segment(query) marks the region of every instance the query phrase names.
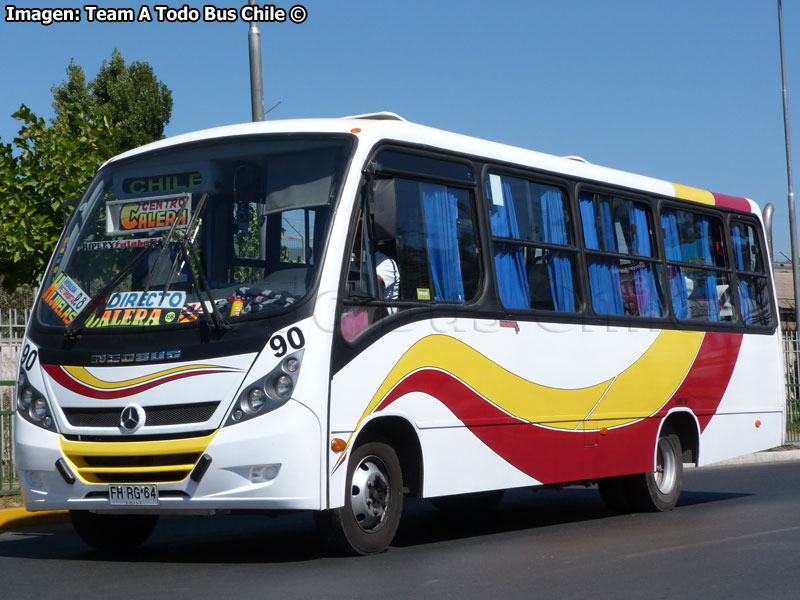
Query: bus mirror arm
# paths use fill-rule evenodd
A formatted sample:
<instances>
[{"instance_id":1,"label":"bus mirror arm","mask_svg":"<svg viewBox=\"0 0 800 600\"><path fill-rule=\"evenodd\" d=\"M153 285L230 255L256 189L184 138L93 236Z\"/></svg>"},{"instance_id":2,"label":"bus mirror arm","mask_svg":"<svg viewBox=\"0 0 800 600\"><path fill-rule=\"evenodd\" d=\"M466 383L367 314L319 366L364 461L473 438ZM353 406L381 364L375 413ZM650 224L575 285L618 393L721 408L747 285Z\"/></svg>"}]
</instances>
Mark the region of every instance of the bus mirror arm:
<instances>
[{"instance_id":1,"label":"bus mirror arm","mask_svg":"<svg viewBox=\"0 0 800 600\"><path fill-rule=\"evenodd\" d=\"M69 223L71 219L71 215L74 215L74 210L68 214L68 210L71 206L75 210L80 202L80 198L70 198L63 201L62 205L63 223L63 227L66 228Z\"/></svg>"},{"instance_id":2,"label":"bus mirror arm","mask_svg":"<svg viewBox=\"0 0 800 600\"><path fill-rule=\"evenodd\" d=\"M374 161L370 161L363 171L365 178L364 193L367 211L369 218L367 222L369 237L374 240L394 240L397 232L397 196L394 178L376 178L377 165Z\"/></svg>"},{"instance_id":3,"label":"bus mirror arm","mask_svg":"<svg viewBox=\"0 0 800 600\"><path fill-rule=\"evenodd\" d=\"M397 196L395 183L395 179L377 179L373 182L372 203L371 211L372 217L374 234L376 240L395 240L397 233Z\"/></svg>"}]
</instances>

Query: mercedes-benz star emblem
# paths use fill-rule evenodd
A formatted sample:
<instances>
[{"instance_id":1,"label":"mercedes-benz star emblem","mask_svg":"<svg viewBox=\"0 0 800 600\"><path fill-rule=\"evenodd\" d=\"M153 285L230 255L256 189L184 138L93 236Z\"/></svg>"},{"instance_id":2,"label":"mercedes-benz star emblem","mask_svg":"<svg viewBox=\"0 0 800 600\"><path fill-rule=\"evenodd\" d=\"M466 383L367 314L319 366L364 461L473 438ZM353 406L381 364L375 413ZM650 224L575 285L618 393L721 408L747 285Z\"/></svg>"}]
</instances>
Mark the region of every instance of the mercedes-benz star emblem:
<instances>
[{"instance_id":1,"label":"mercedes-benz star emblem","mask_svg":"<svg viewBox=\"0 0 800 600\"><path fill-rule=\"evenodd\" d=\"M129 405L122 410L120 417L120 424L126 431L133 432L137 430L143 425L145 416L142 408L136 405Z\"/></svg>"}]
</instances>

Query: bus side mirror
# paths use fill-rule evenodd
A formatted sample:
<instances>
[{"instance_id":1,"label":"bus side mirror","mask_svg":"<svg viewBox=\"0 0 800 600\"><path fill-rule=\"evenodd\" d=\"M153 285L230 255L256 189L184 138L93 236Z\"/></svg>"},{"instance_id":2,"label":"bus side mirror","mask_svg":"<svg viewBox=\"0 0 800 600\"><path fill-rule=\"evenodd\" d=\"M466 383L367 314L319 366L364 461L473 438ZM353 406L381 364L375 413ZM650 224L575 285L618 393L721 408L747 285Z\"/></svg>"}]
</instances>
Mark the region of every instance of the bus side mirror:
<instances>
[{"instance_id":1,"label":"bus side mirror","mask_svg":"<svg viewBox=\"0 0 800 600\"><path fill-rule=\"evenodd\" d=\"M374 184L372 215L372 232L376 240L395 240L397 233L397 196L395 183L395 179L377 179Z\"/></svg>"},{"instance_id":2,"label":"bus side mirror","mask_svg":"<svg viewBox=\"0 0 800 600\"><path fill-rule=\"evenodd\" d=\"M68 224L69 218L74 212L74 209L77 207L80 201L80 198L71 198L63 201L62 205L63 223L64 229ZM68 212L70 206L73 210L72 212Z\"/></svg>"}]
</instances>

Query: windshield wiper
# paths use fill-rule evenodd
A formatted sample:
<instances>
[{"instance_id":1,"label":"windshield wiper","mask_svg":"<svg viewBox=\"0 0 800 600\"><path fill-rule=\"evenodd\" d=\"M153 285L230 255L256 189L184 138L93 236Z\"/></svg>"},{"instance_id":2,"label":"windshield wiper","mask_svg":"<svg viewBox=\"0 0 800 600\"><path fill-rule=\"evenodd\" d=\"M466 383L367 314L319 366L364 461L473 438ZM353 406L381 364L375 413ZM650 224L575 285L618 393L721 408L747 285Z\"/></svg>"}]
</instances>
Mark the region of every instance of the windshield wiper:
<instances>
[{"instance_id":1,"label":"windshield wiper","mask_svg":"<svg viewBox=\"0 0 800 600\"><path fill-rule=\"evenodd\" d=\"M211 293L196 247L195 239L202 221L201 216L204 211L208 195L202 194L196 209L188 223L180 242L180 250L174 260L164 286L162 297L168 292L177 273L186 265L187 266L201 306L206 324L218 331L225 331L229 329L230 325L221 314Z\"/></svg>"},{"instance_id":2,"label":"windshield wiper","mask_svg":"<svg viewBox=\"0 0 800 600\"><path fill-rule=\"evenodd\" d=\"M177 214L166 236L164 236L162 249L148 275L144 288L144 295L150 290L153 278L157 272L173 238L180 220ZM188 221L193 224L197 215L204 204L208 193L204 193L201 198L198 206L194 214Z\"/></svg>"},{"instance_id":3,"label":"windshield wiper","mask_svg":"<svg viewBox=\"0 0 800 600\"><path fill-rule=\"evenodd\" d=\"M64 334L65 338L69 340L77 338L83 329L83 324L88 317L105 299L110 291L114 289L122 280L156 248L165 243L159 239L154 239L145 247L110 281L104 286L76 316L68 326Z\"/></svg>"}]
</instances>

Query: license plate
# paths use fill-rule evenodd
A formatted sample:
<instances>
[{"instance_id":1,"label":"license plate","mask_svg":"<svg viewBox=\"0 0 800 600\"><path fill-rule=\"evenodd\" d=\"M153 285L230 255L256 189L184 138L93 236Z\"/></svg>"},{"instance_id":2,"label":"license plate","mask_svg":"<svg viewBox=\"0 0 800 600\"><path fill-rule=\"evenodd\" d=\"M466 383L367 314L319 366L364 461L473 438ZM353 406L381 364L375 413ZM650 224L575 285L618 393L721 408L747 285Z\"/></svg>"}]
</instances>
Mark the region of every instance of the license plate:
<instances>
[{"instance_id":1,"label":"license plate","mask_svg":"<svg viewBox=\"0 0 800 600\"><path fill-rule=\"evenodd\" d=\"M159 501L158 496L158 489L156 485L110 484L108 488L110 505L142 505L147 506L154 505L158 505Z\"/></svg>"}]
</instances>

